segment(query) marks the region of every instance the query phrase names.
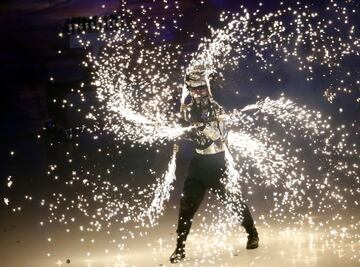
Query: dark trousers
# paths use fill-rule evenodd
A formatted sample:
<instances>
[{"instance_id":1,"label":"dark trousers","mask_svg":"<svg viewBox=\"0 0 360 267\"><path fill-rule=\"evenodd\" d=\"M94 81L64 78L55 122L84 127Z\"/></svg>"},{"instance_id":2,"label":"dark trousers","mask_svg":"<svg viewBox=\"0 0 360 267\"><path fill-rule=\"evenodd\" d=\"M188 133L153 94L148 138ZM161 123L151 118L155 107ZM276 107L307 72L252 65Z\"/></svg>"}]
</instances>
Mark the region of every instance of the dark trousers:
<instances>
[{"instance_id":1,"label":"dark trousers","mask_svg":"<svg viewBox=\"0 0 360 267\"><path fill-rule=\"evenodd\" d=\"M218 154L202 155L197 154L192 160L190 164L189 173L184 183L183 193L181 199L177 233L178 237L177 242L178 247L184 246L185 242L190 230L193 218L202 201L207 190L213 189L224 203L227 203L224 185L219 181L224 174L226 166L225 165L225 157L224 153L216 153ZM254 226L253 218L247 205L239 199L234 203L230 203L233 205L229 205L238 216L240 221L242 218L242 224L247 233L251 233Z\"/></svg>"}]
</instances>

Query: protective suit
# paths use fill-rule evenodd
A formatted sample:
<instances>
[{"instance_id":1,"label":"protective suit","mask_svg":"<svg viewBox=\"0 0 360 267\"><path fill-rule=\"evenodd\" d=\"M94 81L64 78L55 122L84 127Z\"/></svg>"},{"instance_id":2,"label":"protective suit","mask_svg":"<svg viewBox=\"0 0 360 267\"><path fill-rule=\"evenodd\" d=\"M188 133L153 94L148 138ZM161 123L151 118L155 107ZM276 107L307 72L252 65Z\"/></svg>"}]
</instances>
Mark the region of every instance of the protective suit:
<instances>
[{"instance_id":1,"label":"protective suit","mask_svg":"<svg viewBox=\"0 0 360 267\"><path fill-rule=\"evenodd\" d=\"M227 137L225 125L225 113L223 109L212 97L208 81L204 73L200 70L195 70L194 72L187 75L185 83L190 93L191 99L191 103L182 107L181 112L181 123L185 126L194 126L194 129L185 136L186 139L191 140L195 143L196 152L190 164L188 176L186 178L184 184L180 207L177 231L177 243L175 251L170 258L170 262L175 263L181 261L185 256L185 242L190 230L193 218L202 201L207 190L213 190L219 197L223 203L227 203L224 185L220 181L226 171L225 157L226 137ZM259 239L250 211L246 204L239 200L231 205L248 234L248 238L247 249L257 248Z\"/></svg>"}]
</instances>

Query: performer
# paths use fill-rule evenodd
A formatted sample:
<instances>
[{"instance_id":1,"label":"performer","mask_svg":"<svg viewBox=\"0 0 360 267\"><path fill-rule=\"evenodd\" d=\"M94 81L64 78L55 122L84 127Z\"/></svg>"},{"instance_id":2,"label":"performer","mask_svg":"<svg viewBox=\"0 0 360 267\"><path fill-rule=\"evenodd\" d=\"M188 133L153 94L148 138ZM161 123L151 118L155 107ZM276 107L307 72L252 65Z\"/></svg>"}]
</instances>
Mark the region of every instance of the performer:
<instances>
[{"instance_id":1,"label":"performer","mask_svg":"<svg viewBox=\"0 0 360 267\"><path fill-rule=\"evenodd\" d=\"M179 262L185 258L185 242L189 233L194 215L201 203L207 190L211 189L217 194L224 203L230 204L225 195L226 190L223 184L220 180L224 175L226 167L225 160L226 132L224 118L225 114L223 109L212 97L208 80L204 68L196 68L186 76L185 83L190 93L191 99L191 103L181 108L181 121L184 126L195 126L193 131L186 136L196 143L196 152L190 164L189 173L185 181L181 200L177 231L177 241L176 248L170 258L171 263ZM239 199L235 203L231 203L234 210L246 231L248 235L246 249L254 249L258 247L259 238L248 206Z\"/></svg>"}]
</instances>

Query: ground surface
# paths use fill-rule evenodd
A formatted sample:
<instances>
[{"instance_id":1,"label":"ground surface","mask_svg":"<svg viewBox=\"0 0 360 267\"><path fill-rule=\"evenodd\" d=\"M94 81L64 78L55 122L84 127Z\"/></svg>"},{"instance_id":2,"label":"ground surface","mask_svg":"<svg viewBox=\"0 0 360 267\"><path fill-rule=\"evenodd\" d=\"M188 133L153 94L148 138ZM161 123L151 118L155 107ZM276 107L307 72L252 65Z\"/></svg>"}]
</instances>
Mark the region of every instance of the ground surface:
<instances>
[{"instance_id":1,"label":"ground surface","mask_svg":"<svg viewBox=\"0 0 360 267\"><path fill-rule=\"evenodd\" d=\"M0 147L5 153L2 157L2 175L3 189L10 174L14 183L11 188L6 189L1 193L10 198L10 206L0 205L0 267L40 267L63 266L94 267L131 266L145 267L156 266L170 266L168 259L174 249L179 197L186 168L186 157L179 158L177 175L181 178L175 184L176 189L169 202L168 206L157 227L135 231L134 238L125 237L118 229L121 225L114 224L109 234L106 229L98 232L81 232L78 227L85 222L77 221L72 225L48 224L49 210L40 206L40 201L43 196L48 196L57 191L66 192L74 189L68 187L64 188L46 175L49 164L56 162L60 168L64 169L59 179L65 179L72 170L79 167L74 156L72 166L64 162L64 152L49 149L48 142L23 141L16 144L5 144ZM245 249L246 238L240 229L230 233L227 239L202 231L200 215L195 220L187 245L187 259L176 266L235 266L277 266L351 267L360 266L358 255L360 248L360 240L343 241L324 238L325 232L312 230L285 231L283 226L273 223L267 227L257 223L260 236L260 248L250 251ZM120 159L107 159L89 151L86 155L94 155L94 160L99 164L94 168L101 173L105 171L98 168L117 162L123 162L116 167L127 172L130 168L135 173L145 172L141 168L142 164L132 164L141 161L141 154L124 156L129 160L125 162ZM58 145L75 155L81 154L76 148L74 143ZM253 215L257 219L262 202L254 200L250 205L257 208ZM206 200L200 208L199 214L203 214L206 207ZM160 153L155 159L166 164ZM120 172L113 177L114 181L123 177ZM15 151L14 156L9 157L9 151ZM33 200L26 200L26 195L31 195ZM21 207L21 211L13 211L17 206ZM83 147L90 149L93 142ZM141 238L140 232L147 234ZM168 157L166 150L162 155ZM349 211L349 215L357 213ZM138 161L131 160L134 156ZM42 220L44 225L39 225Z\"/></svg>"},{"instance_id":2,"label":"ground surface","mask_svg":"<svg viewBox=\"0 0 360 267\"><path fill-rule=\"evenodd\" d=\"M88 235L82 235L70 233L65 233L63 229L55 229L51 227L40 227L31 213L25 211L20 215L11 215L5 220L1 220L0 249L1 267L39 267L62 266L105 266L137 266L141 267L154 266L171 266L167 261L174 247L174 228L172 224L177 221L175 211L162 220L161 225L149 231L146 237L129 240L125 248L121 251L113 247L108 252L104 250L112 246L107 243L113 238L106 235L99 237L92 242ZM259 228L261 241L258 249L249 251L244 248L246 238L241 232L233 234L232 240L227 240L228 249L218 249L215 255L201 255L206 249L209 244L202 242L203 236L195 233L190 237L187 248L187 259L178 266L275 266L315 266L319 267L346 266L359 266L358 262L350 259L343 254L352 250L360 249L359 245L344 245L342 249L324 245L320 238L321 234L306 231L294 233L279 232L275 229ZM195 223L194 230L199 226ZM70 263L65 263L68 258ZM114 239L119 238L113 235ZM51 236L51 241L47 240Z\"/></svg>"}]
</instances>

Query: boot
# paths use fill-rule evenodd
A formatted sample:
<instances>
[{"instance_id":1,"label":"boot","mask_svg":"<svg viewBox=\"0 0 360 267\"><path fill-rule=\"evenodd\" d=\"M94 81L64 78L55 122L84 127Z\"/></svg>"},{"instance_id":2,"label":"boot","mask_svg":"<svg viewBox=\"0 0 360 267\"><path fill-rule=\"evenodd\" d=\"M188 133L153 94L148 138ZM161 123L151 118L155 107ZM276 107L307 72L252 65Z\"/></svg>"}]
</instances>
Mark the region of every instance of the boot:
<instances>
[{"instance_id":1,"label":"boot","mask_svg":"<svg viewBox=\"0 0 360 267\"><path fill-rule=\"evenodd\" d=\"M183 246L181 247L177 246L175 250L171 256L170 258L170 262L173 263L178 263L182 261L185 257L185 250Z\"/></svg>"},{"instance_id":2,"label":"boot","mask_svg":"<svg viewBox=\"0 0 360 267\"><path fill-rule=\"evenodd\" d=\"M246 249L256 249L259 245L259 240L258 233L255 227L253 227L248 233L248 239L246 247Z\"/></svg>"}]
</instances>

